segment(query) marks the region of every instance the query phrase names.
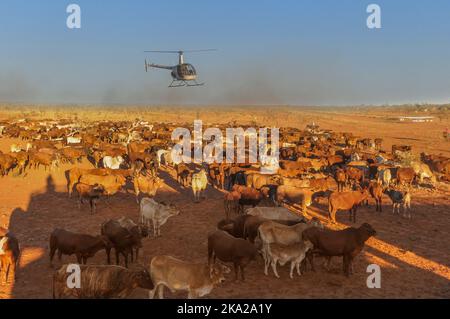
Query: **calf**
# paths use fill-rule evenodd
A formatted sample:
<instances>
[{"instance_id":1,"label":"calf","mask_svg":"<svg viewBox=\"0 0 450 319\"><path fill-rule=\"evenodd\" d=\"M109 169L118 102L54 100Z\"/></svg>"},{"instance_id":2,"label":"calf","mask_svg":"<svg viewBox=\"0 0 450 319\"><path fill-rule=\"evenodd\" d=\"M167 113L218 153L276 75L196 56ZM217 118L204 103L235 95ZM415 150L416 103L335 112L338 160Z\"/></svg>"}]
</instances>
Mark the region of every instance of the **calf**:
<instances>
[{"instance_id":1,"label":"calf","mask_svg":"<svg viewBox=\"0 0 450 319\"><path fill-rule=\"evenodd\" d=\"M349 276L353 271L352 263L354 258L358 255L363 248L367 240L371 237L376 235L376 232L370 224L364 223L358 228L350 227L346 229L337 231L320 229L316 227L312 227L302 232L302 239L305 241L310 241L314 247L314 252L330 258L333 256L343 256L343 267L345 275ZM314 270L313 258L313 254L309 254L310 262Z\"/></svg>"},{"instance_id":2,"label":"calf","mask_svg":"<svg viewBox=\"0 0 450 319\"><path fill-rule=\"evenodd\" d=\"M301 241L290 245L285 245L274 243L268 244L268 252L271 257L271 264L274 275L278 278L280 278L277 271L276 267L279 262L282 267L288 262L290 262L290 278L293 279L293 271L295 267L298 275L301 276L300 268L301 262L305 259L307 251L313 248L313 244L309 241Z\"/></svg>"},{"instance_id":3,"label":"calf","mask_svg":"<svg viewBox=\"0 0 450 319\"><path fill-rule=\"evenodd\" d=\"M149 298L154 298L155 294L158 293L159 299L163 299L164 286L168 288L172 291L180 290L187 291L189 299L202 297L210 293L214 287L225 280L224 274L230 272L230 269L222 265L216 264L211 267L207 264L186 262L170 256L156 256L151 260L150 267L150 274L155 288L149 292Z\"/></svg>"},{"instance_id":4,"label":"calf","mask_svg":"<svg viewBox=\"0 0 450 319\"><path fill-rule=\"evenodd\" d=\"M243 239L234 237L226 232L218 230L208 235L208 263L211 267L211 259L214 265L216 257L223 262L232 262L234 266L236 280L238 280L239 270L241 275L242 280L245 280L244 273L244 269L248 263L256 258L257 254L257 250L254 245Z\"/></svg>"},{"instance_id":5,"label":"calf","mask_svg":"<svg viewBox=\"0 0 450 319\"><path fill-rule=\"evenodd\" d=\"M53 299L57 298L72 297L83 299L90 298L126 298L138 287L149 290L154 288L154 286L148 270L144 269L138 270L130 270L121 266L103 265L79 265L80 269L80 287L75 289L67 287L68 277L72 274L68 269L69 265L62 265L54 274L53 277L52 291Z\"/></svg>"},{"instance_id":6,"label":"calf","mask_svg":"<svg viewBox=\"0 0 450 319\"><path fill-rule=\"evenodd\" d=\"M58 257L60 261L63 254L66 255L70 255L75 254L79 264L86 264L88 258L93 257L99 250L106 249L110 244L109 240L104 236L94 236L83 234L74 233L63 229L56 229L51 233L50 240L50 265L52 263L55 252L58 251Z\"/></svg>"},{"instance_id":7,"label":"calf","mask_svg":"<svg viewBox=\"0 0 450 319\"><path fill-rule=\"evenodd\" d=\"M411 210L410 204L411 200L411 195L409 191L403 192L391 189L387 189L383 192L388 195L392 202L393 207L393 211L391 212L395 213L395 208L397 208L397 213L400 214L400 206L404 207L403 208L403 217L406 217L411 218L411 214L410 210ZM408 209L408 214L407 212Z\"/></svg>"},{"instance_id":8,"label":"calf","mask_svg":"<svg viewBox=\"0 0 450 319\"><path fill-rule=\"evenodd\" d=\"M75 186L79 196L79 203L78 208L81 209L81 204L83 204L83 200L88 200L90 205L91 214L95 214L96 210L96 202L99 200L100 196L104 194L105 190L103 186L97 184L93 185L93 186L81 183L79 183Z\"/></svg>"},{"instance_id":9,"label":"calf","mask_svg":"<svg viewBox=\"0 0 450 319\"><path fill-rule=\"evenodd\" d=\"M323 227L319 222L314 220L309 223L301 223L290 226L282 225L273 221L265 222L259 226L258 233L258 237L262 244L262 255L265 262L265 267L264 272L267 276L268 267L271 262L271 257L268 245L272 243L276 243L284 245L289 245L300 242L302 233L304 230L310 227L315 226Z\"/></svg>"}]
</instances>

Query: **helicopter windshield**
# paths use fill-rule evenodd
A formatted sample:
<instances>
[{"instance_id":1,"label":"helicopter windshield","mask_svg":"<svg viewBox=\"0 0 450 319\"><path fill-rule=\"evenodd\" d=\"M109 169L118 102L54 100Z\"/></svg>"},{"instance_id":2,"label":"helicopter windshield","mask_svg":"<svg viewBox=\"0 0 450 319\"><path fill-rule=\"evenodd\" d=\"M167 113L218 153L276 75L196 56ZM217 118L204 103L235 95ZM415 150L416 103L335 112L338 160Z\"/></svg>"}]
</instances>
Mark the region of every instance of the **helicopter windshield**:
<instances>
[{"instance_id":1,"label":"helicopter windshield","mask_svg":"<svg viewBox=\"0 0 450 319\"><path fill-rule=\"evenodd\" d=\"M196 75L196 71L192 64L183 64L181 65L179 65L178 68L179 74L182 76L192 75Z\"/></svg>"}]
</instances>

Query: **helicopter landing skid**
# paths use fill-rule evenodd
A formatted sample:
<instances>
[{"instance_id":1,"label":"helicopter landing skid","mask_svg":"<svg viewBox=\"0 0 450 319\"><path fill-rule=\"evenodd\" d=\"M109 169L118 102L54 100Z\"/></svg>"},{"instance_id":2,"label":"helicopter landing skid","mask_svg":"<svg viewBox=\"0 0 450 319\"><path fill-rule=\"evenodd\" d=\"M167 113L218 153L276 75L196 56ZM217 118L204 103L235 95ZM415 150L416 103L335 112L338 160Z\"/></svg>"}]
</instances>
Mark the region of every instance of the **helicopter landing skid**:
<instances>
[{"instance_id":1,"label":"helicopter landing skid","mask_svg":"<svg viewBox=\"0 0 450 319\"><path fill-rule=\"evenodd\" d=\"M193 80L188 80L190 81L184 80L173 80L169 86L167 87L171 88L178 87L182 87L186 86L189 87L198 86L202 86L205 84L203 83L198 83L197 81Z\"/></svg>"}]
</instances>

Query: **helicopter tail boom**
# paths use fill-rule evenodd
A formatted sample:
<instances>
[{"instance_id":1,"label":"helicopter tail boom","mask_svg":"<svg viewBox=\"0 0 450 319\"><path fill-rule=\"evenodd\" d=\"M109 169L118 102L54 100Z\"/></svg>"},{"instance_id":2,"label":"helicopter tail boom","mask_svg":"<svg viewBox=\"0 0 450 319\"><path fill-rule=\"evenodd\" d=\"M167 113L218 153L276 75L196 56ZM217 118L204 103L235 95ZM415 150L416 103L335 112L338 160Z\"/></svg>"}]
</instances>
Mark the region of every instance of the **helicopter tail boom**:
<instances>
[{"instance_id":1,"label":"helicopter tail boom","mask_svg":"<svg viewBox=\"0 0 450 319\"><path fill-rule=\"evenodd\" d=\"M168 66L160 65L152 63L148 63L146 59L145 61L145 68L146 72L148 72L148 68L156 68L172 70L173 68L173 66Z\"/></svg>"}]
</instances>

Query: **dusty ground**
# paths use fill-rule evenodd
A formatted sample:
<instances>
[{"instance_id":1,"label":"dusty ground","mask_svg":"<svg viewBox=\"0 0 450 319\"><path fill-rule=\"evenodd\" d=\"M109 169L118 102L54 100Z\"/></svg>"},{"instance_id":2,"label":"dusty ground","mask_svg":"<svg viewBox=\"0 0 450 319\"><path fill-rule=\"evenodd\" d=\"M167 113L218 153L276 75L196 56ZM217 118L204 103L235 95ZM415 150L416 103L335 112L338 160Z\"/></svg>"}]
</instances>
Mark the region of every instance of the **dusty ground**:
<instances>
[{"instance_id":1,"label":"dusty ground","mask_svg":"<svg viewBox=\"0 0 450 319\"><path fill-rule=\"evenodd\" d=\"M413 191L413 219L409 221L391 213L388 198L383 198L383 213L376 213L373 200L369 208L364 207L358 211L357 225L368 221L377 231L379 235L368 241L365 250L356 258L354 266L355 274L347 279L342 274L342 260L334 258L331 272L325 272L320 258L316 259L317 273L308 272L301 277L289 279L287 267L279 267L280 279L263 275L263 261L259 259L248 266L245 282L235 282L230 274L227 281L213 291L208 297L217 298L450 298L450 192L443 187L439 192L432 193L425 189ZM56 227L63 227L69 230L93 234L99 233L101 224L105 219L127 216L137 220L138 208L133 194L124 192L113 197L108 203L100 201L96 215L89 215L88 204L78 211L76 200L67 198L65 172L71 165L63 165L60 170L51 172L30 170L25 177L8 176L0 179L0 225L8 227L19 239L23 253L17 279L14 284L0 285L0 298L51 298L51 278L53 270L49 265L48 254L48 241L50 232ZM206 261L206 235L224 215L223 210L222 193L209 187L206 200L198 204L193 203L190 192L179 187L172 178L173 173L169 171L161 174L167 184L156 197L178 204L181 209L181 214L169 220L162 228L162 237L145 239L140 261L145 263L158 254L168 254L190 261ZM442 122L418 124L403 124L388 122L384 116L314 112L294 113L286 116L286 121L294 121L300 127L313 120L324 128L340 131L349 131L361 136L385 138L385 148L389 149L392 143L412 144L415 150L450 155L450 145L441 139L441 132L449 123L448 118ZM368 289L366 285L366 267L373 263L380 265L382 270L381 289ZM311 214L324 219L326 203L322 202L311 208ZM17 141L0 138L0 150L7 152L10 144ZM89 263L105 263L105 253L99 252ZM348 225L346 213L339 213L338 218L341 227ZM138 289L132 297L147 298L147 292ZM63 262L75 262L75 257L64 256ZM172 294L166 291L166 297L184 297L184 294ZM91 167L86 160L82 167ZM255 120L270 121L260 117Z\"/></svg>"}]
</instances>

